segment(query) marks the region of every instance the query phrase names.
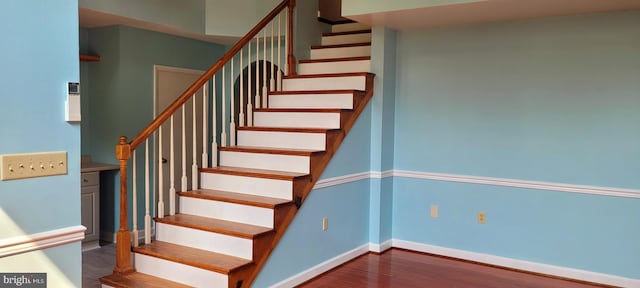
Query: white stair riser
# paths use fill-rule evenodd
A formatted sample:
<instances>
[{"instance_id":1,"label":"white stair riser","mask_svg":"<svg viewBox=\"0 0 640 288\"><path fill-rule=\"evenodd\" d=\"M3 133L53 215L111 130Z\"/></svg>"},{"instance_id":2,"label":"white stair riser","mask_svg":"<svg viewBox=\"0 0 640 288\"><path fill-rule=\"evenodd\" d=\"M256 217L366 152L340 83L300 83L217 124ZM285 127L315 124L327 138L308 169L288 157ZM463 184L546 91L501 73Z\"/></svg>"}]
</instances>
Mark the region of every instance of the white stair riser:
<instances>
[{"instance_id":1,"label":"white stair riser","mask_svg":"<svg viewBox=\"0 0 640 288\"><path fill-rule=\"evenodd\" d=\"M287 155L263 153L237 152L232 151L220 151L220 166L226 166L273 170L293 172L304 173L309 173L310 167L310 157L308 156Z\"/></svg>"},{"instance_id":2,"label":"white stair riser","mask_svg":"<svg viewBox=\"0 0 640 288\"><path fill-rule=\"evenodd\" d=\"M343 44L358 43L371 42L371 33L360 33L358 34L332 35L333 36L323 36L321 40L321 45L336 45Z\"/></svg>"},{"instance_id":3,"label":"white stair riser","mask_svg":"<svg viewBox=\"0 0 640 288\"><path fill-rule=\"evenodd\" d=\"M301 112L254 112L254 126L259 127L274 127L315 128L340 129L340 113L323 113L307 112L309 113Z\"/></svg>"},{"instance_id":4,"label":"white stair riser","mask_svg":"<svg viewBox=\"0 0 640 288\"><path fill-rule=\"evenodd\" d=\"M253 177L211 173L201 173L201 187L204 189L209 189L226 191L240 193L291 200L292 198L292 181L284 180Z\"/></svg>"},{"instance_id":5,"label":"white stair riser","mask_svg":"<svg viewBox=\"0 0 640 288\"><path fill-rule=\"evenodd\" d=\"M371 72L371 67L370 60L359 60L355 61L346 61L326 62L304 63L300 63L298 66L298 74L302 75L319 74L343 73L358 72Z\"/></svg>"},{"instance_id":6,"label":"white stair riser","mask_svg":"<svg viewBox=\"0 0 640 288\"><path fill-rule=\"evenodd\" d=\"M345 93L343 94L299 94L273 95L269 96L269 104L271 108L322 108L345 109L353 109L354 97L352 93Z\"/></svg>"},{"instance_id":7,"label":"white stair riser","mask_svg":"<svg viewBox=\"0 0 640 288\"><path fill-rule=\"evenodd\" d=\"M328 77L306 78L291 78L283 80L283 90L288 91L300 91L323 90L365 90L366 82L366 76L343 76L341 77Z\"/></svg>"},{"instance_id":8,"label":"white stair riser","mask_svg":"<svg viewBox=\"0 0 640 288\"><path fill-rule=\"evenodd\" d=\"M198 287L228 287L228 276L223 274L183 264L162 259L137 253L135 253L134 259L135 267L138 272L165 279L191 286Z\"/></svg>"},{"instance_id":9,"label":"white stair riser","mask_svg":"<svg viewBox=\"0 0 640 288\"><path fill-rule=\"evenodd\" d=\"M239 146L270 147L288 149L301 149L320 150L324 151L326 148L326 135L322 133L306 133L290 132L268 131L238 131L237 135L237 145Z\"/></svg>"},{"instance_id":10,"label":"white stair riser","mask_svg":"<svg viewBox=\"0 0 640 288\"><path fill-rule=\"evenodd\" d=\"M350 57L371 56L371 47L369 45L365 46L341 47L335 48L331 48L311 49L310 56L311 59L322 59L339 58Z\"/></svg>"},{"instance_id":11,"label":"white stair riser","mask_svg":"<svg viewBox=\"0 0 640 288\"><path fill-rule=\"evenodd\" d=\"M274 222L273 224L274 214L273 209L238 204L221 201L211 200L189 197L180 197L180 204L179 208L181 213L211 218L242 223L270 228L273 228Z\"/></svg>"},{"instance_id":12,"label":"white stair riser","mask_svg":"<svg viewBox=\"0 0 640 288\"><path fill-rule=\"evenodd\" d=\"M240 238L222 234L178 226L162 223L156 223L156 239L162 241L184 246L205 250L218 253L230 255L241 258L252 260L253 244L251 239Z\"/></svg>"},{"instance_id":13,"label":"white stair riser","mask_svg":"<svg viewBox=\"0 0 640 288\"><path fill-rule=\"evenodd\" d=\"M347 24L342 24L332 25L332 32L345 32L363 30L369 29L372 28L364 24L358 23L345 23Z\"/></svg>"}]
</instances>

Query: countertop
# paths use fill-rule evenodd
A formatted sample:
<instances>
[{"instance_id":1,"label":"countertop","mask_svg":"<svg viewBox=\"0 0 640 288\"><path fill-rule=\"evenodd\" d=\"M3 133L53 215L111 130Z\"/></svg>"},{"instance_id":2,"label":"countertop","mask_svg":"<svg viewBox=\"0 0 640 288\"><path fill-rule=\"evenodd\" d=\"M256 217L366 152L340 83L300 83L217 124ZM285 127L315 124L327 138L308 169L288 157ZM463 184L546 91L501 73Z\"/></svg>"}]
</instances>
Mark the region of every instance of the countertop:
<instances>
[{"instance_id":1,"label":"countertop","mask_svg":"<svg viewBox=\"0 0 640 288\"><path fill-rule=\"evenodd\" d=\"M102 171L109 170L118 170L120 167L117 165L101 163L91 162L83 162L85 163L81 163L81 173L88 172Z\"/></svg>"}]
</instances>

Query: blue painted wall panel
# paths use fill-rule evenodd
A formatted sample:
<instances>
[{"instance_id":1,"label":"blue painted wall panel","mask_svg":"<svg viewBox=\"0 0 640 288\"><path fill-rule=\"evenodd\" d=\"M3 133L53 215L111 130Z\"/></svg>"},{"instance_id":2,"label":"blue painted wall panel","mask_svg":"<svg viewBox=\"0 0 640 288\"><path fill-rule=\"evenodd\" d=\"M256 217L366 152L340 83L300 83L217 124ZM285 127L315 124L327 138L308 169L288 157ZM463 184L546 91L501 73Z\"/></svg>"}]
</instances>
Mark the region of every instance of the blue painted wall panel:
<instances>
[{"instance_id":1,"label":"blue painted wall panel","mask_svg":"<svg viewBox=\"0 0 640 288\"><path fill-rule=\"evenodd\" d=\"M355 249L369 242L369 201L369 180L363 180L342 185L313 190L303 205L285 234L276 247L253 285L255 287L268 287L348 251ZM322 217L328 217L329 223L327 231L322 231Z\"/></svg>"},{"instance_id":2,"label":"blue painted wall panel","mask_svg":"<svg viewBox=\"0 0 640 288\"><path fill-rule=\"evenodd\" d=\"M425 171L628 188L640 188L640 130L637 125L640 121L639 107L640 43L640 17L638 12L628 12L478 25L469 27L434 29L400 32L398 42L398 93L396 107L396 169Z\"/></svg>"},{"instance_id":3,"label":"blue painted wall panel","mask_svg":"<svg viewBox=\"0 0 640 288\"><path fill-rule=\"evenodd\" d=\"M505 187L426 180L396 177L394 181L393 210L393 238L398 239L553 265L568 267L633 278L640 278L640 247L640 232L637 228L640 223L640 199L634 199ZM486 212L488 222L483 225L477 224L477 214L480 210ZM439 206L439 218L429 218L429 208L431 204Z\"/></svg>"},{"instance_id":4,"label":"blue painted wall panel","mask_svg":"<svg viewBox=\"0 0 640 288\"><path fill-rule=\"evenodd\" d=\"M640 81L640 13L636 11L485 24L471 26L404 31L398 33L395 158L394 169L429 172L636 189L640 188L640 112ZM393 210L393 238L398 239L639 279L640 201L635 198L624 198L411 179L396 177L394 181ZM430 219L428 208L432 203L440 206L440 219ZM479 210L487 213L488 224L478 226L476 217Z\"/></svg>"},{"instance_id":5,"label":"blue painted wall panel","mask_svg":"<svg viewBox=\"0 0 640 288\"><path fill-rule=\"evenodd\" d=\"M66 99L66 83L79 81L79 50L77 0L45 1L25 1L12 0L3 2L0 11L0 33L2 40L0 48L0 112L3 120L0 124L0 154L67 151L68 175L7 181L0 182L0 240L80 225L80 125L68 123L64 120L64 103ZM48 250L52 253L39 251L1 258L0 267L16 267L19 262L25 267L40 267L41 272L49 273L52 285L81 286L80 243L75 243ZM65 251L64 255L55 251Z\"/></svg>"}]
</instances>

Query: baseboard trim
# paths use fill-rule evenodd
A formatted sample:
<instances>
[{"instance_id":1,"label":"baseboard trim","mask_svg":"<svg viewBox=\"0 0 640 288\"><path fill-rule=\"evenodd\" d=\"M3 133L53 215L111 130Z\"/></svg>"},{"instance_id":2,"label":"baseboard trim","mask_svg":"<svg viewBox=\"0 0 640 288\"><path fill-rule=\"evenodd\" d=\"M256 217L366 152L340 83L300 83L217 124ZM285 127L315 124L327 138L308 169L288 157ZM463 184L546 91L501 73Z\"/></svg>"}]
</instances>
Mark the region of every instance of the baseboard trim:
<instances>
[{"instance_id":1,"label":"baseboard trim","mask_svg":"<svg viewBox=\"0 0 640 288\"><path fill-rule=\"evenodd\" d=\"M0 258L44 249L76 242L82 241L85 237L84 233L86 229L84 226L80 225L58 229L22 236L18 236L0 240Z\"/></svg>"},{"instance_id":2,"label":"baseboard trim","mask_svg":"<svg viewBox=\"0 0 640 288\"><path fill-rule=\"evenodd\" d=\"M392 248L392 240L388 240L380 244L370 243L369 246L369 250L370 252L379 253L377 254L383 253L388 250Z\"/></svg>"},{"instance_id":3,"label":"baseboard trim","mask_svg":"<svg viewBox=\"0 0 640 288\"><path fill-rule=\"evenodd\" d=\"M357 257L369 252L370 243L366 244L351 250L323 262L304 271L282 281L271 286L272 287L283 287L281 288L290 287L294 287L314 278Z\"/></svg>"},{"instance_id":4,"label":"baseboard trim","mask_svg":"<svg viewBox=\"0 0 640 288\"><path fill-rule=\"evenodd\" d=\"M295 287L362 255L368 252L378 253L382 253L391 248L399 248L412 251L426 253L496 266L528 272L575 280L621 287L640 287L640 279L635 279L583 270L557 266L509 258L474 252L396 239L391 239L380 244L370 243L361 246L330 259L282 281L270 287Z\"/></svg>"},{"instance_id":5,"label":"baseboard trim","mask_svg":"<svg viewBox=\"0 0 640 288\"><path fill-rule=\"evenodd\" d=\"M449 248L407 241L403 240L393 239L391 244L395 248L399 248L460 259L498 266L525 271L553 276L609 285L623 287L640 287L640 279L634 279L582 270L545 264L515 259L468 251Z\"/></svg>"}]
</instances>

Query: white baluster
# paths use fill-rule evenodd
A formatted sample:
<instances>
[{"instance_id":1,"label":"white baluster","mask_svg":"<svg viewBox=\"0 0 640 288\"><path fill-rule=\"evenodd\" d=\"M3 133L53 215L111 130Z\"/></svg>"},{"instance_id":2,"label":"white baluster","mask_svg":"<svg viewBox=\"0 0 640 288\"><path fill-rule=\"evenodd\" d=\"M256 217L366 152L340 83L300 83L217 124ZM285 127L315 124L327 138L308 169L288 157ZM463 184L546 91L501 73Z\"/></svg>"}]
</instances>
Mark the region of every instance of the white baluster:
<instances>
[{"instance_id":1,"label":"white baluster","mask_svg":"<svg viewBox=\"0 0 640 288\"><path fill-rule=\"evenodd\" d=\"M192 166L191 173L192 179L191 190L195 190L199 188L198 179L198 174L197 151L197 123L196 96L195 92L192 98Z\"/></svg>"},{"instance_id":2,"label":"white baluster","mask_svg":"<svg viewBox=\"0 0 640 288\"><path fill-rule=\"evenodd\" d=\"M276 91L281 91L282 89L282 76L281 71L282 67L281 58L281 43L282 45L281 36L281 19L282 13L281 13L279 14L278 15L278 35L277 40L278 38L277 55L277 65L278 67L276 73L277 78L276 81Z\"/></svg>"},{"instance_id":3,"label":"white baluster","mask_svg":"<svg viewBox=\"0 0 640 288\"><path fill-rule=\"evenodd\" d=\"M239 68L240 76L240 85L239 94L240 102L239 109L240 107L239 116L239 126L244 128L245 124L244 102L244 75L243 56L244 58L243 48L241 48L240 53L240 64Z\"/></svg>"},{"instance_id":4,"label":"white baluster","mask_svg":"<svg viewBox=\"0 0 640 288\"><path fill-rule=\"evenodd\" d=\"M133 247L138 247L138 243L137 238L138 240L137 217L137 172L136 149L132 153L132 179L133 183L132 192L132 204L133 208L132 221L133 222L132 229L132 241Z\"/></svg>"},{"instance_id":5,"label":"white baluster","mask_svg":"<svg viewBox=\"0 0 640 288\"><path fill-rule=\"evenodd\" d=\"M247 126L251 127L252 125L253 127L253 113L252 96L251 92L252 78L252 70L251 65L252 67L251 56L251 42L249 42L248 47L248 86L248 90L247 101L248 99L247 108Z\"/></svg>"},{"instance_id":6,"label":"white baluster","mask_svg":"<svg viewBox=\"0 0 640 288\"><path fill-rule=\"evenodd\" d=\"M226 89L225 70L225 66L223 66L222 69L222 88L221 99L222 103L221 107L222 113L222 121L221 146L226 148L227 144L226 121Z\"/></svg>"},{"instance_id":7,"label":"white baluster","mask_svg":"<svg viewBox=\"0 0 640 288\"><path fill-rule=\"evenodd\" d=\"M181 158L182 162L181 169L182 173L181 180L181 191L188 191L187 182L187 155L186 150L187 152L186 131L186 110L187 108L186 103L182 106L182 110L181 137L182 142L181 149ZM174 205L170 205L170 211L170 215L175 215L175 209ZM171 204L172 199L170 199L170 204Z\"/></svg>"},{"instance_id":8,"label":"white baluster","mask_svg":"<svg viewBox=\"0 0 640 288\"><path fill-rule=\"evenodd\" d=\"M267 108L267 95L268 91L267 84L267 56L266 52L267 46L266 38L267 40L267 35L266 26L263 32L263 77L262 98L262 102L261 107L263 108Z\"/></svg>"},{"instance_id":9,"label":"white baluster","mask_svg":"<svg viewBox=\"0 0 640 288\"><path fill-rule=\"evenodd\" d=\"M212 135L212 141L211 148L212 154L211 167L217 167L218 165L217 157L218 157L217 128L217 105L216 101L217 99L216 94L217 96L216 87L216 78L215 73L212 78Z\"/></svg>"},{"instance_id":10,"label":"white baluster","mask_svg":"<svg viewBox=\"0 0 640 288\"><path fill-rule=\"evenodd\" d=\"M274 67L275 63L274 54L274 39L275 21L272 21L271 24L271 51L271 56L270 61L271 59L271 65L270 82L269 91L274 91L276 87L275 82Z\"/></svg>"},{"instance_id":11,"label":"white baluster","mask_svg":"<svg viewBox=\"0 0 640 288\"><path fill-rule=\"evenodd\" d=\"M203 89L202 110L202 131L203 135L202 140L202 168L209 168L208 151L208 111L208 81L203 86L202 91Z\"/></svg>"},{"instance_id":12,"label":"white baluster","mask_svg":"<svg viewBox=\"0 0 640 288\"><path fill-rule=\"evenodd\" d=\"M259 55L260 51L259 48L259 44L260 42L259 37L259 33L257 33L256 38L256 57L255 78L255 94L256 92L254 104L255 105L255 109L259 109L261 108L260 89L261 89L259 83L259 62L260 64Z\"/></svg>"},{"instance_id":13,"label":"white baluster","mask_svg":"<svg viewBox=\"0 0 640 288\"><path fill-rule=\"evenodd\" d=\"M285 37L284 50L285 52L283 53L287 54L288 44L289 39L288 30L288 25L284 30ZM285 55L284 58L284 66L285 76L287 76L290 74L288 62L288 55ZM287 25L288 23L288 9L285 9L284 14L285 12L285 19L287 19L286 23L284 24Z\"/></svg>"},{"instance_id":14,"label":"white baluster","mask_svg":"<svg viewBox=\"0 0 640 288\"><path fill-rule=\"evenodd\" d=\"M171 118L170 131L170 179L169 202L169 206L172 207L171 203L175 201L174 197L176 193L175 182L175 169L176 171L175 162L175 140L174 121L174 117L172 114ZM164 203L162 206L164 210Z\"/></svg>"},{"instance_id":15,"label":"white baluster","mask_svg":"<svg viewBox=\"0 0 640 288\"><path fill-rule=\"evenodd\" d=\"M234 57L231 58L230 79L230 117L231 115L230 122L230 126L229 131L230 135L230 146L235 146L236 144L235 137L236 139L236 135L235 112L235 95L234 80L235 76L234 71Z\"/></svg>"},{"instance_id":16,"label":"white baluster","mask_svg":"<svg viewBox=\"0 0 640 288\"><path fill-rule=\"evenodd\" d=\"M145 145L145 204L145 215L144 219L145 223L145 244L149 244L146 241L148 237L150 241L150 227L148 232L147 230L150 225L150 213L149 209L150 203L150 165L149 150L150 152L149 145L149 139L147 139ZM138 239L137 232L134 238L136 243L138 243ZM137 231L136 227L133 228Z\"/></svg>"},{"instance_id":17,"label":"white baluster","mask_svg":"<svg viewBox=\"0 0 640 288\"><path fill-rule=\"evenodd\" d=\"M162 218L164 217L164 164L162 160L164 156L162 156L162 125L158 130L158 212L155 217Z\"/></svg>"}]
</instances>

